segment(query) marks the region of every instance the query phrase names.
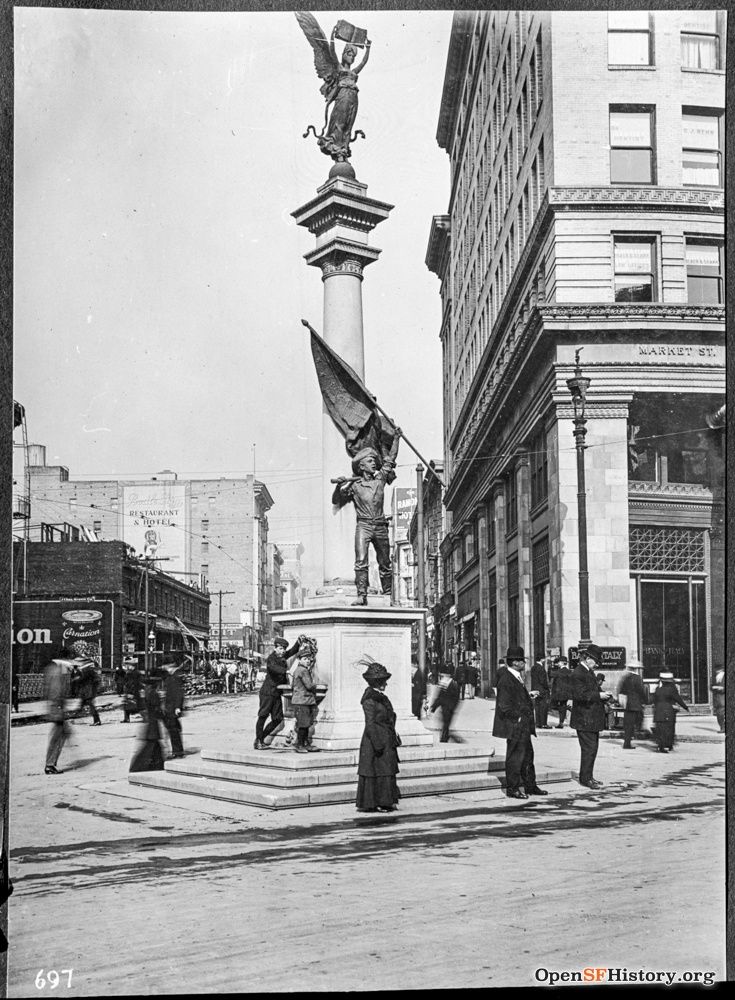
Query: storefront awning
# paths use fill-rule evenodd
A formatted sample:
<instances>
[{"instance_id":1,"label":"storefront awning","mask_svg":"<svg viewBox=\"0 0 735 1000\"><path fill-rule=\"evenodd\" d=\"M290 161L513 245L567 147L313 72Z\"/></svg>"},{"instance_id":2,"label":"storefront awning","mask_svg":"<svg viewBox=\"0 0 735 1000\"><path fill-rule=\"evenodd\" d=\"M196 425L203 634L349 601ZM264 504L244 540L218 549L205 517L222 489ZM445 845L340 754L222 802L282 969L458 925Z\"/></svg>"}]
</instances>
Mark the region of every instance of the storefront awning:
<instances>
[{"instance_id":1,"label":"storefront awning","mask_svg":"<svg viewBox=\"0 0 735 1000\"><path fill-rule=\"evenodd\" d=\"M459 620L459 624L461 624L475 618L477 613L476 611L473 611L467 614L466 614Z\"/></svg>"}]
</instances>

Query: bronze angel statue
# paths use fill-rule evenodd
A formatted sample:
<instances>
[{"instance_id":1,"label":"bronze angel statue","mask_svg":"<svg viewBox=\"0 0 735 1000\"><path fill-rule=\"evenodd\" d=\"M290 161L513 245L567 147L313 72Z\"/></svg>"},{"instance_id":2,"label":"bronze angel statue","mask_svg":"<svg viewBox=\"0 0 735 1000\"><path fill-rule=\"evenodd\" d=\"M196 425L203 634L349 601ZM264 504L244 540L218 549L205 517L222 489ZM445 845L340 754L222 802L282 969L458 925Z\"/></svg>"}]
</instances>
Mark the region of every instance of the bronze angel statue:
<instances>
[{"instance_id":1,"label":"bronze angel statue","mask_svg":"<svg viewBox=\"0 0 735 1000\"><path fill-rule=\"evenodd\" d=\"M315 127L310 124L305 136L312 130L322 152L338 162L346 161L351 156L350 144L359 136L365 137L361 130L351 134L358 108L358 96L357 77L367 64L371 44L364 29L357 28L342 20L335 25L328 42L321 28L313 15L306 11L296 11L295 15L314 52L314 61L317 74L324 82L320 90L325 99L325 123L321 133L317 134ZM340 62L335 49L335 39L347 42ZM354 65L359 49L365 47L365 54L358 65Z\"/></svg>"}]
</instances>

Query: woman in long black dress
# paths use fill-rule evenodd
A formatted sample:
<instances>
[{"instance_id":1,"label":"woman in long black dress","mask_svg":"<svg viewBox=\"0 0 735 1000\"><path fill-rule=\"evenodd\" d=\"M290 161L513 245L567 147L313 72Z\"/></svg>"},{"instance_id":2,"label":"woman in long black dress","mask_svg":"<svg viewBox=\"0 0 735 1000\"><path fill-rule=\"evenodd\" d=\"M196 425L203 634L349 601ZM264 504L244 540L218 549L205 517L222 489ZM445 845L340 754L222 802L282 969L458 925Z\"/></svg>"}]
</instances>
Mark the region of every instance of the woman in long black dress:
<instances>
[{"instance_id":1,"label":"woman in long black dress","mask_svg":"<svg viewBox=\"0 0 735 1000\"><path fill-rule=\"evenodd\" d=\"M382 664L371 663L363 675L368 685L361 700L365 718L365 727L360 746L358 768L358 783L356 805L358 811L368 812L377 811L387 812L396 809L400 794L396 780L399 760L396 748L402 744L395 728L396 715L390 701L384 693L390 674Z\"/></svg>"},{"instance_id":2,"label":"woman in long black dress","mask_svg":"<svg viewBox=\"0 0 735 1000\"><path fill-rule=\"evenodd\" d=\"M673 673L665 671L659 674L660 683L653 695L653 719L659 752L668 752L673 749L675 733L676 715L679 707L688 712L689 710L682 698L674 681Z\"/></svg>"},{"instance_id":3,"label":"woman in long black dress","mask_svg":"<svg viewBox=\"0 0 735 1000\"><path fill-rule=\"evenodd\" d=\"M160 770L164 769L164 762L161 738L161 722L163 715L160 698L156 688L158 677L149 674L144 677L145 690L143 711L145 719L141 745L133 758L129 769L131 772L142 771Z\"/></svg>"}]
</instances>

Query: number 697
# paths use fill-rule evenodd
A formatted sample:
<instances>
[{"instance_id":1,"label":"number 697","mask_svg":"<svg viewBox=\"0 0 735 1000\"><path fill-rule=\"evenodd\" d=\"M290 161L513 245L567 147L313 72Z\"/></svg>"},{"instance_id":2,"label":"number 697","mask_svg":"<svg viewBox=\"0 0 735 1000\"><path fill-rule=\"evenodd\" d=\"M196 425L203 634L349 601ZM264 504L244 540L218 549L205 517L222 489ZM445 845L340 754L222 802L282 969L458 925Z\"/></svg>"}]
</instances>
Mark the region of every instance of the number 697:
<instances>
[{"instance_id":1,"label":"number 697","mask_svg":"<svg viewBox=\"0 0 735 1000\"><path fill-rule=\"evenodd\" d=\"M40 969L35 979L35 985L38 990L42 990L48 985L51 989L55 989L59 985L61 976L67 976L67 987L70 988L72 979L73 969L60 970L60 972L53 970L48 970L44 978L44 970Z\"/></svg>"}]
</instances>

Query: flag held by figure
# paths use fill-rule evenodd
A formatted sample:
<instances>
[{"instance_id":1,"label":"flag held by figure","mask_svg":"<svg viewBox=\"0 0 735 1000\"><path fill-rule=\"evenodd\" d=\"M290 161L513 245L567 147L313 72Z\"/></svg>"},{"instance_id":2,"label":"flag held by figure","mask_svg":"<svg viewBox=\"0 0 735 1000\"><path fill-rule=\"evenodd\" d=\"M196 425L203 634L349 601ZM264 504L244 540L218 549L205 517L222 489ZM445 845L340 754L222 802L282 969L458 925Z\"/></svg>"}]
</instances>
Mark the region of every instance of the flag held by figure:
<instances>
[{"instance_id":1,"label":"flag held by figure","mask_svg":"<svg viewBox=\"0 0 735 1000\"><path fill-rule=\"evenodd\" d=\"M364 448L374 448L383 459L393 444L396 428L392 421L380 412L374 399L365 387L357 374L315 331L309 324L301 320L310 330L312 355L325 408L334 424L344 438L348 455L352 457Z\"/></svg>"}]
</instances>

